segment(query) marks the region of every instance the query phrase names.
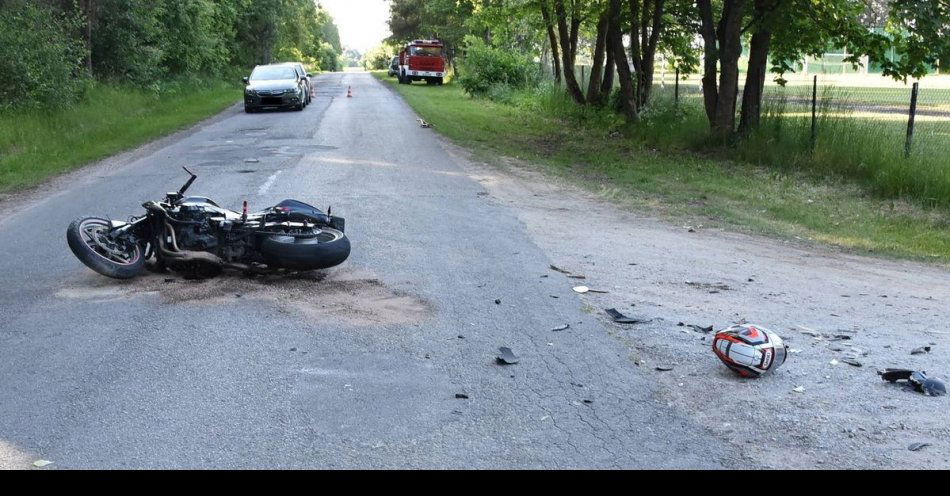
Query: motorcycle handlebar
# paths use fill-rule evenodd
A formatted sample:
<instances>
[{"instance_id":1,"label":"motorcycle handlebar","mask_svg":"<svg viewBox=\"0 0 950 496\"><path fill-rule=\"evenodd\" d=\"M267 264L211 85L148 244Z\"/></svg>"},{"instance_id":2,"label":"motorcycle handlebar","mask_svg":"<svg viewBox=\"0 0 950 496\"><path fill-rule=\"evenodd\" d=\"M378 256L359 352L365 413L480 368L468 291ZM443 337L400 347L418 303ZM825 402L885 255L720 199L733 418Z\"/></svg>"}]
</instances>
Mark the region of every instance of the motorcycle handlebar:
<instances>
[{"instance_id":1,"label":"motorcycle handlebar","mask_svg":"<svg viewBox=\"0 0 950 496\"><path fill-rule=\"evenodd\" d=\"M187 190L195 180L198 177L185 167L181 167L191 176L187 182L183 185L179 191L179 195L183 196Z\"/></svg>"}]
</instances>

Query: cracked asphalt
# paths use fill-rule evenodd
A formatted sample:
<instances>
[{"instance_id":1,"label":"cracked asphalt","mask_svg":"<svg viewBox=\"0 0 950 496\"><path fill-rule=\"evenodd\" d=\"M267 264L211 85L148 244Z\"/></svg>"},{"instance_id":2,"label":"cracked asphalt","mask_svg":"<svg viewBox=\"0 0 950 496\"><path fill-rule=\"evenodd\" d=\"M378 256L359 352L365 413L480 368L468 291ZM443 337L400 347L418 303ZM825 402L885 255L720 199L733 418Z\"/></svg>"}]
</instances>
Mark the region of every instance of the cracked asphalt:
<instances>
[{"instance_id":1,"label":"cracked asphalt","mask_svg":"<svg viewBox=\"0 0 950 496\"><path fill-rule=\"evenodd\" d=\"M491 468L736 467L746 462L739 450L664 396L667 387L645 372L564 279L547 268L553 261L531 235L513 203L493 201L464 157L452 152L432 130L420 128L412 111L392 91L365 73L334 73L317 77L317 98L305 111L246 114L236 106L194 128L55 180L44 187L3 200L0 229L0 419L0 468L28 468L37 458L54 462L46 468ZM327 280L367 280L390 291L363 292L358 285L346 286L346 311L370 313L372 318L348 319L280 306L281 298L242 298L225 295L204 302L163 299L162 290L108 280L91 272L72 256L65 242L66 225L80 215L107 215L117 219L140 214L142 202L176 189L186 178L180 166L188 166L200 176L191 190L236 210L245 198L255 210L289 197L327 207L345 218L354 250L348 262L330 272ZM500 346L509 346L521 359L516 365L494 363ZM408 297L420 303L416 312L390 319ZM319 293L305 305L320 306ZM569 322L569 331L550 330Z\"/></svg>"}]
</instances>

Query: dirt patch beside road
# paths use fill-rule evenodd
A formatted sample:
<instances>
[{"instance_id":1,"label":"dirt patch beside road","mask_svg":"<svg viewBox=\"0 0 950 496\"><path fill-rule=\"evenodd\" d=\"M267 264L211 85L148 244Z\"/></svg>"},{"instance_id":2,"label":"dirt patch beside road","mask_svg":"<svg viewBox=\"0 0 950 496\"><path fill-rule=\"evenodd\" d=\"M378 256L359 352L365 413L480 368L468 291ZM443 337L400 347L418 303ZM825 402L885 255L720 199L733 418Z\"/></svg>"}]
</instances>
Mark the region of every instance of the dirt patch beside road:
<instances>
[{"instance_id":1,"label":"dirt patch beside road","mask_svg":"<svg viewBox=\"0 0 950 496\"><path fill-rule=\"evenodd\" d=\"M565 305L581 305L600 315L605 327L641 371L658 381L662 401L691 417L739 450L754 466L783 468L854 467L950 467L950 430L945 413L950 397L928 397L882 381L875 371L888 367L926 370L928 375L950 380L950 273L945 267L844 254L829 248L710 229L676 227L617 206L604 197L588 192L516 161L507 161L504 169L474 162L466 151L445 143L488 192L481 197L513 208L533 239L559 268L586 276L583 284L610 292L578 296L580 302L561 299ZM723 328L742 319L769 328L785 338L793 350L785 364L774 373L755 380L742 380L720 363L711 350L712 336L690 326ZM613 323L602 311L610 307L649 323L622 325ZM547 261L538 261L538 274L561 279L567 288L578 282L550 269ZM933 351L911 356L911 349L930 345ZM907 448L917 441L931 444L918 452ZM848 365L849 356L862 366Z\"/></svg>"},{"instance_id":2,"label":"dirt patch beside road","mask_svg":"<svg viewBox=\"0 0 950 496\"><path fill-rule=\"evenodd\" d=\"M57 297L98 301L108 301L143 294L158 294L165 304L201 305L206 304L231 304L247 300L268 302L284 312L296 314L309 319L332 319L358 326L389 324L406 324L424 321L433 313L428 303L412 295L391 289L367 271L346 267L322 271L282 276L265 276L247 277L227 272L218 277L201 280L187 280L175 274L146 274L129 281L117 281L93 274L88 274L57 292Z\"/></svg>"}]
</instances>

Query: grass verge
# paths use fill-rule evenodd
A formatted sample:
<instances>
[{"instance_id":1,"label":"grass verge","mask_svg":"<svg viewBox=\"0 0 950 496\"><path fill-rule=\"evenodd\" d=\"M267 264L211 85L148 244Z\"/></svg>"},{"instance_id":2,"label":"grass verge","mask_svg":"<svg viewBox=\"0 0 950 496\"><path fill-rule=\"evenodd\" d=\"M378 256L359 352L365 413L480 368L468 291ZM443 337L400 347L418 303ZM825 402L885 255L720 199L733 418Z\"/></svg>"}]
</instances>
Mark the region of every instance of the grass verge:
<instances>
[{"instance_id":1,"label":"grass verge","mask_svg":"<svg viewBox=\"0 0 950 496\"><path fill-rule=\"evenodd\" d=\"M484 99L472 99L456 86L399 85L382 71L373 75L393 86L415 111L449 139L472 150L478 158L499 164L498 155L521 159L576 182L615 201L670 220L691 224L719 225L748 231L829 244L859 252L867 252L947 264L950 260L950 210L941 206L924 207L916 202L884 199L856 181L815 174L812 170L779 169L690 151L677 140L663 137L679 134L682 130L652 127L645 139L640 129L624 125L613 113L575 108L572 103L511 101L505 103Z\"/></svg>"},{"instance_id":2,"label":"grass verge","mask_svg":"<svg viewBox=\"0 0 950 496\"><path fill-rule=\"evenodd\" d=\"M218 112L241 99L240 87L222 82L207 82L195 85L184 85L158 93L138 89L95 83L91 85L82 101L69 108L53 111L17 110L0 113L0 193L35 185L52 176L137 146L195 123Z\"/></svg>"}]
</instances>

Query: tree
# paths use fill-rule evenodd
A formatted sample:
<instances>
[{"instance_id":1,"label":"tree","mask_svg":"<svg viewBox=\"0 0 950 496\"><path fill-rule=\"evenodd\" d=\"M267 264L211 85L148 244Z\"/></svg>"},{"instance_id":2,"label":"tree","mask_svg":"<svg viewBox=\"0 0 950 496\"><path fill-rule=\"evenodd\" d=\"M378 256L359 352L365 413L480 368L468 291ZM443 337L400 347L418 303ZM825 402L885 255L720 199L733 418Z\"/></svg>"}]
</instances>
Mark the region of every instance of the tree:
<instances>
[{"instance_id":1,"label":"tree","mask_svg":"<svg viewBox=\"0 0 950 496\"><path fill-rule=\"evenodd\" d=\"M627 54L622 42L622 26L621 22L622 6L622 0L610 0L608 15L608 43L612 51L620 85L620 101L623 112L628 121L635 122L639 120L639 105L636 95L635 86L630 66L627 61Z\"/></svg>"},{"instance_id":2,"label":"tree","mask_svg":"<svg viewBox=\"0 0 950 496\"><path fill-rule=\"evenodd\" d=\"M749 67L744 88L739 130L746 134L759 125L765 77L769 70L778 75L777 81L783 83L782 74L794 70L794 63L806 55L819 56L830 46L845 47L850 55L844 61L857 65L863 54L882 67L885 74L902 80L909 76L920 77L938 60L941 51L950 46L947 34L950 30L950 2L946 0L893 0L886 6L887 16L881 14L885 1L873 0L868 4L861 0L722 0L720 11L715 15L712 0L697 0L697 10L704 47L704 70L703 81L704 105L713 133L723 139L731 138L736 129L735 121L738 86L738 60L743 39L749 38ZM884 34L870 30L867 22L879 22L886 18ZM888 51L899 54L895 60L887 56Z\"/></svg>"},{"instance_id":3,"label":"tree","mask_svg":"<svg viewBox=\"0 0 950 496\"><path fill-rule=\"evenodd\" d=\"M568 93L578 104L585 104L585 96L578 83L574 71L579 30L583 19L581 11L576 0L572 0L570 10L566 9L563 0L553 0L554 18L557 29L559 45L563 70L563 76Z\"/></svg>"}]
</instances>

